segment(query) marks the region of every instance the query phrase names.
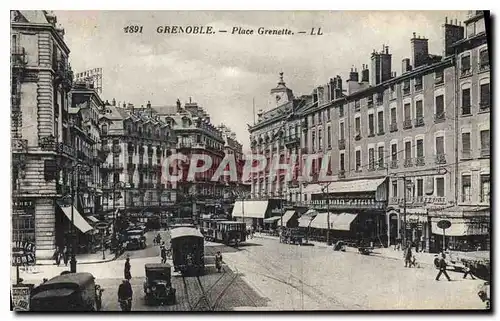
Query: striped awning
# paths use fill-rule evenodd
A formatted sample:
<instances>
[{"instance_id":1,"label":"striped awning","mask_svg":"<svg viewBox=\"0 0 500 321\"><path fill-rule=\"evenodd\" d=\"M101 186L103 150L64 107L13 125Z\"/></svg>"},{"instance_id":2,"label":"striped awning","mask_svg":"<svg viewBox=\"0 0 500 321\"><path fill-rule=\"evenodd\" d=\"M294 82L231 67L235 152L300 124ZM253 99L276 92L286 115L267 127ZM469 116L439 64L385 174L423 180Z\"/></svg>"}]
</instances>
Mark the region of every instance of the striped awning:
<instances>
[{"instance_id":1,"label":"striped awning","mask_svg":"<svg viewBox=\"0 0 500 321\"><path fill-rule=\"evenodd\" d=\"M92 216L87 216L86 218L93 223L98 223L99 221L96 217Z\"/></svg>"},{"instance_id":2,"label":"striped awning","mask_svg":"<svg viewBox=\"0 0 500 321\"><path fill-rule=\"evenodd\" d=\"M357 214L345 213L341 213L336 218L333 223L333 225L332 229L336 230L345 231L350 231L351 227L351 224L357 216Z\"/></svg>"},{"instance_id":3,"label":"striped awning","mask_svg":"<svg viewBox=\"0 0 500 321\"><path fill-rule=\"evenodd\" d=\"M75 227L79 229L82 233L86 233L92 230L94 230L93 229L78 211L75 207L71 205L69 206L61 206L60 204L60 207L63 212L68 219L73 222Z\"/></svg>"},{"instance_id":4,"label":"striped awning","mask_svg":"<svg viewBox=\"0 0 500 321\"><path fill-rule=\"evenodd\" d=\"M286 211L282 218L282 220L281 225L286 226L288 222L293 216L295 213L295 211L293 210L289 210L287 211Z\"/></svg>"},{"instance_id":5,"label":"striped awning","mask_svg":"<svg viewBox=\"0 0 500 321\"><path fill-rule=\"evenodd\" d=\"M274 216L263 220L264 223L273 223L279 220L280 218L281 220L281 216Z\"/></svg>"},{"instance_id":6,"label":"striped awning","mask_svg":"<svg viewBox=\"0 0 500 321\"><path fill-rule=\"evenodd\" d=\"M339 214L330 213L330 215L327 214L329 213L319 213L312 221L310 226L311 228L324 229L328 229L328 220L330 224L330 228L333 228L333 224L336 219L338 218Z\"/></svg>"}]
</instances>

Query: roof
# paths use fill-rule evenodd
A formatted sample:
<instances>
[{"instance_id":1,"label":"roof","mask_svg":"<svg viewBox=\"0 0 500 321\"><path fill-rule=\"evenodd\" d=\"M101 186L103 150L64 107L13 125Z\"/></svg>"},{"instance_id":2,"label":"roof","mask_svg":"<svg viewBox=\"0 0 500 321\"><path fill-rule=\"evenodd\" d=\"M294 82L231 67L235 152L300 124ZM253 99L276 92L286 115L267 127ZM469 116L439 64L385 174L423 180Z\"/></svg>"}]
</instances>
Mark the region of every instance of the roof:
<instances>
[{"instance_id":1,"label":"roof","mask_svg":"<svg viewBox=\"0 0 500 321\"><path fill-rule=\"evenodd\" d=\"M59 288L57 289L49 289L38 293L32 296L32 299L42 299L49 298L53 299L57 297L66 297L74 293L76 289L66 288Z\"/></svg>"},{"instance_id":2,"label":"roof","mask_svg":"<svg viewBox=\"0 0 500 321\"><path fill-rule=\"evenodd\" d=\"M21 10L19 11L29 23L40 23L45 24L49 23L43 11L39 10Z\"/></svg>"},{"instance_id":3,"label":"roof","mask_svg":"<svg viewBox=\"0 0 500 321\"><path fill-rule=\"evenodd\" d=\"M328 186L328 194L341 193L368 192L375 192L380 185L387 179L381 178L379 179L366 179L347 181L337 181L327 184L311 184L306 187L303 191L304 193L319 194L326 192L326 186Z\"/></svg>"},{"instance_id":4,"label":"roof","mask_svg":"<svg viewBox=\"0 0 500 321\"><path fill-rule=\"evenodd\" d=\"M195 228L185 227L179 227L172 230L171 231L171 239L174 239L182 237L190 237L188 236L195 237L199 237L203 238L203 236L199 230Z\"/></svg>"},{"instance_id":5,"label":"roof","mask_svg":"<svg viewBox=\"0 0 500 321\"><path fill-rule=\"evenodd\" d=\"M167 263L147 263L149 264L145 264L145 269L151 269L149 270L159 269L157 270L170 269L171 267L171 265Z\"/></svg>"},{"instance_id":6,"label":"roof","mask_svg":"<svg viewBox=\"0 0 500 321\"><path fill-rule=\"evenodd\" d=\"M177 113L177 109L178 110L176 105L172 106L156 106L152 107L153 111L154 112L159 115L173 115Z\"/></svg>"}]
</instances>

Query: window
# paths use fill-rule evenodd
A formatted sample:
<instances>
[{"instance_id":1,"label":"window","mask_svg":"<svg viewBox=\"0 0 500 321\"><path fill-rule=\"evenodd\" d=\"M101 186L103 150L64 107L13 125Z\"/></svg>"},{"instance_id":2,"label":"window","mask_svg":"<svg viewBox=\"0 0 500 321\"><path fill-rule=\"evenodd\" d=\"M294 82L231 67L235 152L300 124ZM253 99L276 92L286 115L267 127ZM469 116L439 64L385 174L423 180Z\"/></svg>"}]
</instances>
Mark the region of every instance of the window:
<instances>
[{"instance_id":1,"label":"window","mask_svg":"<svg viewBox=\"0 0 500 321\"><path fill-rule=\"evenodd\" d=\"M436 153L439 157L439 155L443 155L445 154L444 147L444 136L438 136L435 138L436 148Z\"/></svg>"},{"instance_id":2,"label":"window","mask_svg":"<svg viewBox=\"0 0 500 321\"><path fill-rule=\"evenodd\" d=\"M489 107L490 105L490 83L480 84L480 109L484 109Z\"/></svg>"},{"instance_id":3,"label":"window","mask_svg":"<svg viewBox=\"0 0 500 321\"><path fill-rule=\"evenodd\" d=\"M410 80L405 80L403 84L403 94L406 95L410 93Z\"/></svg>"},{"instance_id":4,"label":"window","mask_svg":"<svg viewBox=\"0 0 500 321\"><path fill-rule=\"evenodd\" d=\"M462 202L466 202L471 201L471 176L469 175L462 175Z\"/></svg>"},{"instance_id":5,"label":"window","mask_svg":"<svg viewBox=\"0 0 500 321\"><path fill-rule=\"evenodd\" d=\"M312 147L313 153L316 149L316 133L314 130L312 133Z\"/></svg>"},{"instance_id":6,"label":"window","mask_svg":"<svg viewBox=\"0 0 500 321\"><path fill-rule=\"evenodd\" d=\"M421 77L416 77L415 80L415 91L422 90L423 86L422 85L422 77L420 76Z\"/></svg>"},{"instance_id":7,"label":"window","mask_svg":"<svg viewBox=\"0 0 500 321\"><path fill-rule=\"evenodd\" d=\"M483 49L485 50L481 50L479 54L480 65L480 69L484 69L488 67L489 65L489 56L488 49Z\"/></svg>"},{"instance_id":8,"label":"window","mask_svg":"<svg viewBox=\"0 0 500 321\"><path fill-rule=\"evenodd\" d=\"M344 132L344 124L342 121L340 124L340 139L343 140L344 140L345 137Z\"/></svg>"},{"instance_id":9,"label":"window","mask_svg":"<svg viewBox=\"0 0 500 321\"><path fill-rule=\"evenodd\" d=\"M315 126L313 125L315 125L315 120L316 116L317 115L313 114L311 116L311 125Z\"/></svg>"},{"instance_id":10,"label":"window","mask_svg":"<svg viewBox=\"0 0 500 321\"><path fill-rule=\"evenodd\" d=\"M462 89L462 114L465 115L470 115L471 113L471 103L470 88L465 88L467 89Z\"/></svg>"},{"instance_id":11,"label":"window","mask_svg":"<svg viewBox=\"0 0 500 321\"><path fill-rule=\"evenodd\" d=\"M461 59L461 71L462 75L466 75L466 74L470 73L471 66L470 55L463 55Z\"/></svg>"},{"instance_id":12,"label":"window","mask_svg":"<svg viewBox=\"0 0 500 321\"><path fill-rule=\"evenodd\" d=\"M444 104L444 95L440 95L435 97L435 108L436 112L435 113L436 119L443 120L444 120L445 115Z\"/></svg>"},{"instance_id":13,"label":"window","mask_svg":"<svg viewBox=\"0 0 500 321\"><path fill-rule=\"evenodd\" d=\"M361 150L356 150L355 159L355 167L356 171L360 171L361 169Z\"/></svg>"},{"instance_id":14,"label":"window","mask_svg":"<svg viewBox=\"0 0 500 321\"><path fill-rule=\"evenodd\" d=\"M384 146L379 146L378 149L378 164L379 168L384 168Z\"/></svg>"},{"instance_id":15,"label":"window","mask_svg":"<svg viewBox=\"0 0 500 321\"><path fill-rule=\"evenodd\" d=\"M437 178L436 179L436 193L437 197L444 197L445 195L445 189L444 178L440 177L439 177Z\"/></svg>"},{"instance_id":16,"label":"window","mask_svg":"<svg viewBox=\"0 0 500 321\"><path fill-rule=\"evenodd\" d=\"M490 175L488 174L482 174L480 177L480 201L489 203L490 201Z\"/></svg>"},{"instance_id":17,"label":"window","mask_svg":"<svg viewBox=\"0 0 500 321\"><path fill-rule=\"evenodd\" d=\"M397 119L396 108L391 108L391 125L393 124L397 124Z\"/></svg>"},{"instance_id":18,"label":"window","mask_svg":"<svg viewBox=\"0 0 500 321\"><path fill-rule=\"evenodd\" d=\"M369 135L372 136L374 135L374 116L373 114L369 114L368 117L369 131Z\"/></svg>"},{"instance_id":19,"label":"window","mask_svg":"<svg viewBox=\"0 0 500 321\"><path fill-rule=\"evenodd\" d=\"M331 132L330 128L327 128L327 142L329 149L331 146Z\"/></svg>"},{"instance_id":20,"label":"window","mask_svg":"<svg viewBox=\"0 0 500 321\"><path fill-rule=\"evenodd\" d=\"M379 111L381 112L378 112L378 133L379 135L384 133L384 118L383 111Z\"/></svg>"},{"instance_id":21,"label":"window","mask_svg":"<svg viewBox=\"0 0 500 321\"><path fill-rule=\"evenodd\" d=\"M102 133L103 135L107 135L108 133L108 126L107 124L103 124L102 127Z\"/></svg>"},{"instance_id":22,"label":"window","mask_svg":"<svg viewBox=\"0 0 500 321\"><path fill-rule=\"evenodd\" d=\"M416 156L417 158L421 158L424 157L424 140L422 139L418 139L416 143Z\"/></svg>"},{"instance_id":23,"label":"window","mask_svg":"<svg viewBox=\"0 0 500 321\"><path fill-rule=\"evenodd\" d=\"M318 148L320 151L323 147L322 134L322 130L321 127L318 131Z\"/></svg>"},{"instance_id":24,"label":"window","mask_svg":"<svg viewBox=\"0 0 500 321\"><path fill-rule=\"evenodd\" d=\"M406 160L410 160L411 158L411 141L406 141L405 144L405 158Z\"/></svg>"},{"instance_id":25,"label":"window","mask_svg":"<svg viewBox=\"0 0 500 321\"><path fill-rule=\"evenodd\" d=\"M356 134L360 134L361 133L360 122L360 117L356 117L355 120L355 126Z\"/></svg>"},{"instance_id":26,"label":"window","mask_svg":"<svg viewBox=\"0 0 500 321\"><path fill-rule=\"evenodd\" d=\"M330 121L331 113L331 111L329 107L326 111L327 115L327 120Z\"/></svg>"},{"instance_id":27,"label":"window","mask_svg":"<svg viewBox=\"0 0 500 321\"><path fill-rule=\"evenodd\" d=\"M375 161L374 148L369 148L369 167L372 171L373 170L375 165Z\"/></svg>"},{"instance_id":28,"label":"window","mask_svg":"<svg viewBox=\"0 0 500 321\"><path fill-rule=\"evenodd\" d=\"M393 197L398 197L398 182L397 180L393 180L392 183L392 193Z\"/></svg>"},{"instance_id":29,"label":"window","mask_svg":"<svg viewBox=\"0 0 500 321\"><path fill-rule=\"evenodd\" d=\"M434 77L435 75L435 84L442 84L444 81L444 74L443 70L438 70L440 71L436 71Z\"/></svg>"},{"instance_id":30,"label":"window","mask_svg":"<svg viewBox=\"0 0 500 321\"><path fill-rule=\"evenodd\" d=\"M391 147L391 160L393 161L397 161L397 155L398 153L397 148L397 144L392 144Z\"/></svg>"},{"instance_id":31,"label":"window","mask_svg":"<svg viewBox=\"0 0 500 321\"><path fill-rule=\"evenodd\" d=\"M339 117L343 117L344 115L344 107L345 106L341 105L339 107Z\"/></svg>"},{"instance_id":32,"label":"window","mask_svg":"<svg viewBox=\"0 0 500 321\"><path fill-rule=\"evenodd\" d=\"M406 103L405 105L404 103L404 115L405 123L408 122L411 126L411 117L412 119L411 112L411 105L410 103Z\"/></svg>"},{"instance_id":33,"label":"window","mask_svg":"<svg viewBox=\"0 0 500 321\"><path fill-rule=\"evenodd\" d=\"M423 196L423 181L424 183L423 179L416 179L416 189L417 189L416 191L417 195L415 196L419 197Z\"/></svg>"},{"instance_id":34,"label":"window","mask_svg":"<svg viewBox=\"0 0 500 321\"><path fill-rule=\"evenodd\" d=\"M354 101L355 111L359 111L360 109L360 101L358 100L356 100Z\"/></svg>"},{"instance_id":35,"label":"window","mask_svg":"<svg viewBox=\"0 0 500 321\"><path fill-rule=\"evenodd\" d=\"M467 159L471 158L471 134L467 132L468 133L462 133L462 158Z\"/></svg>"},{"instance_id":36,"label":"window","mask_svg":"<svg viewBox=\"0 0 500 321\"><path fill-rule=\"evenodd\" d=\"M373 97L371 94L369 97L368 95L367 101L367 105L369 106L373 106Z\"/></svg>"},{"instance_id":37,"label":"window","mask_svg":"<svg viewBox=\"0 0 500 321\"><path fill-rule=\"evenodd\" d=\"M340 154L340 170L343 171L345 170L345 156L342 152L342 154Z\"/></svg>"},{"instance_id":38,"label":"window","mask_svg":"<svg viewBox=\"0 0 500 321\"><path fill-rule=\"evenodd\" d=\"M484 130L480 131L481 151L481 156L484 157L489 157L490 155L490 130Z\"/></svg>"},{"instance_id":39,"label":"window","mask_svg":"<svg viewBox=\"0 0 500 321\"><path fill-rule=\"evenodd\" d=\"M415 104L416 111L415 109L416 114L416 118L419 119L423 117L423 102L422 100L418 100L417 102L416 100L416 106Z\"/></svg>"}]
</instances>

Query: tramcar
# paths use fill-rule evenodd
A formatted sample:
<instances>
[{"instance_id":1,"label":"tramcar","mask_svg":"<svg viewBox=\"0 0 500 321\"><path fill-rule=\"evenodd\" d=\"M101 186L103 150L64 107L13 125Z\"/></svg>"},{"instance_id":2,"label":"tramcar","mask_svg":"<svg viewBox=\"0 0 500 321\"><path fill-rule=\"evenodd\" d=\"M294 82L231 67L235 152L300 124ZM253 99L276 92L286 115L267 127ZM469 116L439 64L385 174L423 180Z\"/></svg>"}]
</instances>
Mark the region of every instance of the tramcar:
<instances>
[{"instance_id":1,"label":"tramcar","mask_svg":"<svg viewBox=\"0 0 500 321\"><path fill-rule=\"evenodd\" d=\"M204 261L204 237L198 229L187 227L179 227L171 230L171 246L174 269L174 271L179 271L183 274L203 275L205 266Z\"/></svg>"},{"instance_id":2,"label":"tramcar","mask_svg":"<svg viewBox=\"0 0 500 321\"><path fill-rule=\"evenodd\" d=\"M227 221L227 219L202 219L201 223L202 223L201 231L205 237L206 240L211 241L216 241L217 223L220 222Z\"/></svg>"},{"instance_id":3,"label":"tramcar","mask_svg":"<svg viewBox=\"0 0 500 321\"><path fill-rule=\"evenodd\" d=\"M230 244L236 245L240 244L246 241L246 222L226 221L216 222L216 226L215 237L214 242L221 242L227 245L232 245Z\"/></svg>"}]
</instances>

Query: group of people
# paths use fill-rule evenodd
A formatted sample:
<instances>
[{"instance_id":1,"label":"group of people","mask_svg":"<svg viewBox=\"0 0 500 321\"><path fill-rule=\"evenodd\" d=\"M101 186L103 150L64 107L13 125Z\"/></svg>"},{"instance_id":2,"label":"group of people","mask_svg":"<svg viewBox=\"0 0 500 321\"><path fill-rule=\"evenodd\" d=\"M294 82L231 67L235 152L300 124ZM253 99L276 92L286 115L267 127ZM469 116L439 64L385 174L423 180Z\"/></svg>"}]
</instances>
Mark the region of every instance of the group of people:
<instances>
[{"instance_id":1,"label":"group of people","mask_svg":"<svg viewBox=\"0 0 500 321\"><path fill-rule=\"evenodd\" d=\"M419 239L412 242L409 241L410 245L413 247L415 247L415 252L424 252L425 246L425 239L423 235L421 235ZM403 245L404 245L400 236L398 236L394 245L394 250L401 250Z\"/></svg>"},{"instance_id":2,"label":"group of people","mask_svg":"<svg viewBox=\"0 0 500 321\"><path fill-rule=\"evenodd\" d=\"M62 263L60 262L63 261L66 267L68 265L70 253L69 254L69 250L67 246L63 246L65 247L61 247L57 248L55 253L54 256L55 261L57 266L58 266Z\"/></svg>"}]
</instances>

